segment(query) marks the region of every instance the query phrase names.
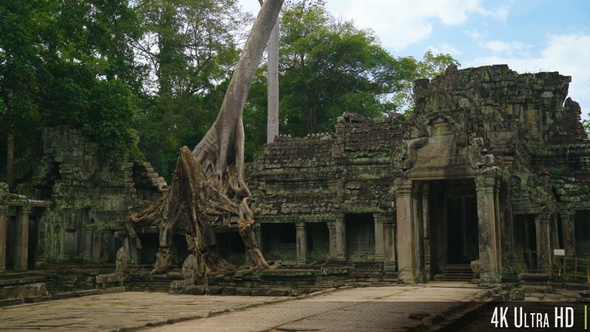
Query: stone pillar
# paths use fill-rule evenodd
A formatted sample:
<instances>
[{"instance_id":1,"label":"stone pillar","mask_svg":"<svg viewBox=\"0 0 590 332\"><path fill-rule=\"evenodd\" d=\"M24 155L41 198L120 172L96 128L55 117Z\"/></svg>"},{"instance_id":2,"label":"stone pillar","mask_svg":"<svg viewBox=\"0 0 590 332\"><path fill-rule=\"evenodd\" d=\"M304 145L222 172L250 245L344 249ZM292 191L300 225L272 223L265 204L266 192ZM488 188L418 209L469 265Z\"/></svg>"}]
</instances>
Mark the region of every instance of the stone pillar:
<instances>
[{"instance_id":1,"label":"stone pillar","mask_svg":"<svg viewBox=\"0 0 590 332\"><path fill-rule=\"evenodd\" d=\"M378 262L384 261L384 223L387 219L385 215L381 214L374 214L375 232L375 251L374 253L375 257L375 261Z\"/></svg>"},{"instance_id":2,"label":"stone pillar","mask_svg":"<svg viewBox=\"0 0 590 332\"><path fill-rule=\"evenodd\" d=\"M83 260L86 262L92 262L92 235L93 233L91 229L87 228L84 232L84 237Z\"/></svg>"},{"instance_id":3,"label":"stone pillar","mask_svg":"<svg viewBox=\"0 0 590 332\"><path fill-rule=\"evenodd\" d=\"M122 246L124 249L127 255L128 261L128 263L133 264L139 264L141 260L141 256L139 251L138 250L135 245L135 243L129 236L125 236L122 240Z\"/></svg>"},{"instance_id":4,"label":"stone pillar","mask_svg":"<svg viewBox=\"0 0 590 332\"><path fill-rule=\"evenodd\" d=\"M395 182L396 192L397 239L398 271L400 280L407 283L416 283L415 272L417 268L415 253L414 232L413 208L412 187L412 180L397 179Z\"/></svg>"},{"instance_id":5,"label":"stone pillar","mask_svg":"<svg viewBox=\"0 0 590 332\"><path fill-rule=\"evenodd\" d=\"M346 261L346 227L344 219L344 216L338 216L334 222L328 222L329 235L330 255L330 259L333 260Z\"/></svg>"},{"instance_id":6,"label":"stone pillar","mask_svg":"<svg viewBox=\"0 0 590 332\"><path fill-rule=\"evenodd\" d=\"M542 213L535 216L536 235L537 251L537 268L539 272L544 273L549 273L551 268L551 257L550 234L550 217L549 213Z\"/></svg>"},{"instance_id":7,"label":"stone pillar","mask_svg":"<svg viewBox=\"0 0 590 332\"><path fill-rule=\"evenodd\" d=\"M562 211L560 215L561 219L561 223L563 240L564 247L567 257L575 257L576 252L575 251L575 238L574 227L573 222L574 224L575 213L574 211L566 210L567 211Z\"/></svg>"},{"instance_id":8,"label":"stone pillar","mask_svg":"<svg viewBox=\"0 0 590 332\"><path fill-rule=\"evenodd\" d=\"M424 264L425 260L424 251L424 230L423 223L424 225L423 210L423 196L422 192L424 186L422 182L414 182L412 188L412 227L413 239L414 261L414 278L416 282L425 282L425 268Z\"/></svg>"},{"instance_id":9,"label":"stone pillar","mask_svg":"<svg viewBox=\"0 0 590 332\"><path fill-rule=\"evenodd\" d=\"M28 264L28 257L29 235L29 215L31 211L31 207L26 205L21 207L17 207L16 218L16 228L15 251L15 258L14 267L15 271L22 271L27 270Z\"/></svg>"},{"instance_id":10,"label":"stone pillar","mask_svg":"<svg viewBox=\"0 0 590 332\"><path fill-rule=\"evenodd\" d=\"M8 205L0 205L0 273L6 271L6 254L7 250L6 246L7 242L6 234L8 213Z\"/></svg>"},{"instance_id":11,"label":"stone pillar","mask_svg":"<svg viewBox=\"0 0 590 332\"><path fill-rule=\"evenodd\" d=\"M428 183L425 183L422 187L422 195L421 199L422 203L422 222L423 244L424 268L425 278L426 276L430 277L431 273L431 266L430 233L430 221L429 198L430 188Z\"/></svg>"},{"instance_id":12,"label":"stone pillar","mask_svg":"<svg viewBox=\"0 0 590 332\"><path fill-rule=\"evenodd\" d=\"M496 232L495 231L496 237L496 258L498 273L499 278L501 278L502 272L502 240L503 242L502 235L501 209L500 206L501 202L500 197L500 184L499 179L494 189L494 201L495 211L494 213Z\"/></svg>"},{"instance_id":13,"label":"stone pillar","mask_svg":"<svg viewBox=\"0 0 590 332\"><path fill-rule=\"evenodd\" d=\"M391 277L393 276L396 270L395 247L396 249L395 232L396 223L392 221L388 221L383 223L384 249L384 278Z\"/></svg>"},{"instance_id":14,"label":"stone pillar","mask_svg":"<svg viewBox=\"0 0 590 332\"><path fill-rule=\"evenodd\" d=\"M258 247L262 253L262 228L261 230L262 226L260 223L255 223L254 226L254 230L257 242Z\"/></svg>"},{"instance_id":15,"label":"stone pillar","mask_svg":"<svg viewBox=\"0 0 590 332\"><path fill-rule=\"evenodd\" d=\"M495 177L479 177L475 178L477 198L477 213L478 219L480 278L482 283L495 283L500 282L499 272L500 268L498 260L497 261L499 247L497 237L497 227L495 191L496 181Z\"/></svg>"},{"instance_id":16,"label":"stone pillar","mask_svg":"<svg viewBox=\"0 0 590 332\"><path fill-rule=\"evenodd\" d=\"M297 222L296 225L296 241L297 265L305 265L307 262L307 239L306 226L305 222Z\"/></svg>"}]
</instances>

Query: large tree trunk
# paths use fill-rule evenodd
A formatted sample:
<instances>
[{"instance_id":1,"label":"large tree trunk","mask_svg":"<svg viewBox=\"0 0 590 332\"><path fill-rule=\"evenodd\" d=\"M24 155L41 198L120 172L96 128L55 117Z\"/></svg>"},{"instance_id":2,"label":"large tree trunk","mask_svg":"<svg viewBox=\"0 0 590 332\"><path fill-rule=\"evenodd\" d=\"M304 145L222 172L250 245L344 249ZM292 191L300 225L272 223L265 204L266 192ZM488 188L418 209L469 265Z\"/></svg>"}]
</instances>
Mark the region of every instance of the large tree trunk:
<instances>
[{"instance_id":1,"label":"large tree trunk","mask_svg":"<svg viewBox=\"0 0 590 332\"><path fill-rule=\"evenodd\" d=\"M232 216L237 217L239 232L254 263L259 268L269 268L258 246L254 233L254 216L247 203L251 194L244 178L244 131L242 115L248 92L272 29L277 19L284 0L267 0L263 5L241 55L235 71L231 79L218 117L201 142L191 152L187 147L182 147L169 192L141 213L132 215L124 223L130 237L134 239L138 248L142 246L135 229L147 224L157 224L160 229L160 248L158 253L156 266L151 273L162 273L168 270L171 264L172 236L176 230L184 230L189 249L194 256L209 268L215 268L226 263L219 255L214 230L215 225L229 222Z\"/></svg>"},{"instance_id":2,"label":"large tree trunk","mask_svg":"<svg viewBox=\"0 0 590 332\"><path fill-rule=\"evenodd\" d=\"M267 119L267 143L272 143L279 134L279 76L278 72L279 62L279 55L280 37L279 33L280 21L278 18L269 37L267 54L268 52L267 71L267 95L268 99L267 106L267 110L268 114Z\"/></svg>"}]
</instances>

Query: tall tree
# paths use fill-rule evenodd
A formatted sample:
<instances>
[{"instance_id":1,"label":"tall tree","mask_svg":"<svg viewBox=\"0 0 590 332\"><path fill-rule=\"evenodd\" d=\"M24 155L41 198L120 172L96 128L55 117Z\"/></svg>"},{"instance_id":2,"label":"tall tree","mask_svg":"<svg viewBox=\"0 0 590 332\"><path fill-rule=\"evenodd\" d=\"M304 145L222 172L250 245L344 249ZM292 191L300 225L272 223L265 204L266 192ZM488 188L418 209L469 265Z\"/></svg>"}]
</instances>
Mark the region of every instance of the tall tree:
<instances>
[{"instance_id":1,"label":"tall tree","mask_svg":"<svg viewBox=\"0 0 590 332\"><path fill-rule=\"evenodd\" d=\"M160 247L157 264L152 273L160 273L166 271L171 265L171 234L178 228L182 228L186 231L189 249L201 263L202 269L197 273L204 276L205 266L213 267L224 263L219 256L214 233L212 228L215 223L222 222L230 216L236 216L238 220L239 232L255 265L260 268L269 268L258 246L254 233L254 216L248 205L250 191L244 179L244 129L242 115L248 92L253 80L271 31L277 19L283 0L265 1L252 30L231 79L217 118L205 136L192 152L186 147L182 148L169 194L157 201L140 214L131 216L125 224L131 236L136 239L136 244L141 247L135 231L137 225L143 223L157 223L160 228Z\"/></svg>"},{"instance_id":2,"label":"tall tree","mask_svg":"<svg viewBox=\"0 0 590 332\"><path fill-rule=\"evenodd\" d=\"M71 0L55 1L24 0L20 1L7 1L0 3L0 94L4 106L0 108L0 124L3 128L2 132L11 134L14 138L5 140L15 144L14 158L15 179L20 179L28 174L39 157L38 144L41 127L49 125L68 125L82 129L85 133L98 141L109 160L114 161L131 153L139 155L134 143L135 138L131 129L131 116L133 112L133 94L129 87L137 84L132 50L127 44L137 36L134 29L135 15L128 5L128 0ZM12 178L10 170L8 179ZM13 149L9 145L8 152Z\"/></svg>"},{"instance_id":3,"label":"tall tree","mask_svg":"<svg viewBox=\"0 0 590 332\"><path fill-rule=\"evenodd\" d=\"M246 26L252 19L241 11L236 0L139 0L135 7L141 19L141 40L134 45L138 59L148 70L143 87L144 102L136 119L136 125L141 137L140 146L146 156L160 172L166 175L171 174L175 167L179 146L190 144L201 139L213 122L221 104L223 93L239 55L238 46Z\"/></svg>"},{"instance_id":4,"label":"tall tree","mask_svg":"<svg viewBox=\"0 0 590 332\"><path fill-rule=\"evenodd\" d=\"M279 31L280 19L277 19L270 36L267 51L267 101L268 99L267 106L268 113L267 120L267 143L272 143L277 135L279 134L279 75L278 71L279 67L279 54L280 40ZM259 0L262 7L263 0Z\"/></svg>"},{"instance_id":5,"label":"tall tree","mask_svg":"<svg viewBox=\"0 0 590 332\"><path fill-rule=\"evenodd\" d=\"M398 91L402 86L401 82L412 76L416 69L416 63L410 58L395 58L382 48L372 32L358 29L354 26L353 22L337 20L328 13L322 4L301 2L296 4L284 13L282 22L283 30L281 37L282 46L281 55L281 85L284 96L281 100L281 107L284 111L283 125L288 133L299 135L321 131L331 131L336 118L345 111L356 112L368 116L374 116L391 111L392 105L390 95Z\"/></svg>"}]
</instances>

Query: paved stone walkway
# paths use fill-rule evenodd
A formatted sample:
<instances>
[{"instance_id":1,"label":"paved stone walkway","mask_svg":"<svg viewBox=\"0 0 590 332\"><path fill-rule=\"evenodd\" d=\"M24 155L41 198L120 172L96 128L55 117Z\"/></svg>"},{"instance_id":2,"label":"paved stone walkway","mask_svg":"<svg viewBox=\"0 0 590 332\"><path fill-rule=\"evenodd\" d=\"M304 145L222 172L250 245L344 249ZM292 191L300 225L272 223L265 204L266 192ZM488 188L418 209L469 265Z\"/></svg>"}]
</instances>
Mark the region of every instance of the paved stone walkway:
<instances>
[{"instance_id":1,"label":"paved stone walkway","mask_svg":"<svg viewBox=\"0 0 590 332\"><path fill-rule=\"evenodd\" d=\"M436 282L420 285L407 286L399 285L330 290L297 298L285 297L202 296L155 293L127 292L97 295L68 299L18 305L0 308L0 331L200 331L345 331L396 331L422 327L450 320L461 315L463 310L476 304L488 290L469 284Z\"/></svg>"},{"instance_id":2,"label":"paved stone walkway","mask_svg":"<svg viewBox=\"0 0 590 332\"><path fill-rule=\"evenodd\" d=\"M270 305L258 306L245 310L232 312L222 315L157 327L147 331L153 331L294 331L400 331L417 330L456 318L475 305L485 291L472 285L453 283L432 283L424 285L354 288L335 291L324 294L291 301L286 301Z\"/></svg>"},{"instance_id":3,"label":"paved stone walkway","mask_svg":"<svg viewBox=\"0 0 590 332\"><path fill-rule=\"evenodd\" d=\"M395 331L418 330L434 326L442 326L482 306L482 299L488 299L494 294L492 290L465 283L451 282L431 282L426 284L333 289L297 298L287 297L169 295L165 293L126 292L96 295L52 301L0 307L0 331L230 331L235 332L250 331ZM575 303L579 299L578 291L557 290L554 294L529 293L523 303L532 302ZM485 316L482 325L474 324L471 330L478 331L489 325L489 317Z\"/></svg>"}]
</instances>

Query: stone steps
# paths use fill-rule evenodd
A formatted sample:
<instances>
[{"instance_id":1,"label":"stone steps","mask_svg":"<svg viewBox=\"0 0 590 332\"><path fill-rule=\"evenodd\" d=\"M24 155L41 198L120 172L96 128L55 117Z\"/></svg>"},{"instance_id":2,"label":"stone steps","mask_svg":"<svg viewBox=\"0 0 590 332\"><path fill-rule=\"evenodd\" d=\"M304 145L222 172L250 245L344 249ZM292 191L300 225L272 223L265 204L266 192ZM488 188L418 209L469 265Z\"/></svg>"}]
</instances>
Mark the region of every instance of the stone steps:
<instances>
[{"instance_id":1,"label":"stone steps","mask_svg":"<svg viewBox=\"0 0 590 332\"><path fill-rule=\"evenodd\" d=\"M457 264L449 265L444 267L439 275L435 276L435 280L442 281L469 281L474 278L474 274L469 265Z\"/></svg>"}]
</instances>

